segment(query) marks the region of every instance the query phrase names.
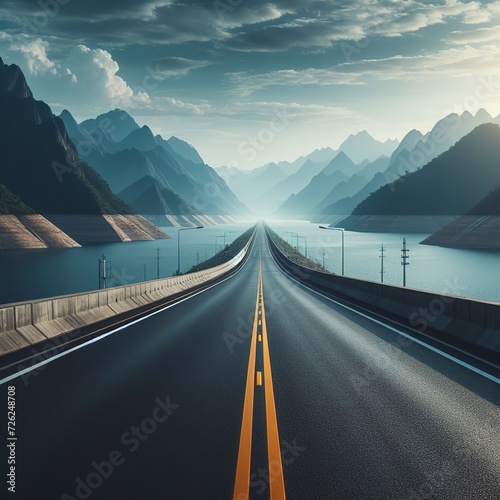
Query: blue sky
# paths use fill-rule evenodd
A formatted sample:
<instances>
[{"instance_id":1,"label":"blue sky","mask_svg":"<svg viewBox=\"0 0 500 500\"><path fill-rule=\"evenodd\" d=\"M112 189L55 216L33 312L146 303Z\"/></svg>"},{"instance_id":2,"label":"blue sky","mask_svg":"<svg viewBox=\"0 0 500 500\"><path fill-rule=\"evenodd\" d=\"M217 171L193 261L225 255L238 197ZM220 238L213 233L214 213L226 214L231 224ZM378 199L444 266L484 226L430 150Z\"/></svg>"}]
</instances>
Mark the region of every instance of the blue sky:
<instances>
[{"instance_id":1,"label":"blue sky","mask_svg":"<svg viewBox=\"0 0 500 500\"><path fill-rule=\"evenodd\" d=\"M425 132L446 113L485 108L495 116L500 113L500 1L330 0L308 2L244 0L3 0L0 6L0 54L6 62L20 64L37 98L47 101L56 113L67 107L79 121L118 107L128 110L139 122L168 137L173 134L193 144L208 163L214 166L225 164L249 168L271 161L292 160L319 147L337 147L348 135L366 129L377 139L400 138L413 127Z\"/></svg>"}]
</instances>

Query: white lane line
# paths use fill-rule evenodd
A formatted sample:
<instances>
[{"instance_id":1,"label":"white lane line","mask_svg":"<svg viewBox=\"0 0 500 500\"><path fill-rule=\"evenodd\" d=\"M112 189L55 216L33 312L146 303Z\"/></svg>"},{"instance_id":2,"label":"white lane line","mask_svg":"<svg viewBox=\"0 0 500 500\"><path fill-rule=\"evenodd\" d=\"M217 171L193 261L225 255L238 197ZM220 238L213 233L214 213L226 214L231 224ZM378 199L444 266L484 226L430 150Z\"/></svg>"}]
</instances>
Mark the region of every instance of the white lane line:
<instances>
[{"instance_id":1,"label":"white lane line","mask_svg":"<svg viewBox=\"0 0 500 500\"><path fill-rule=\"evenodd\" d=\"M169 305L163 308L148 314L129 323L127 323L117 328L83 343L51 357L52 358L47 359L0 380L0 386L23 375L39 368L58 359L82 348L99 341L117 332L160 313L211 289L233 278L246 266L250 259L247 259L243 265L232 275L219 282L212 285L191 295ZM27 360L25 359L15 364L20 364Z\"/></svg>"},{"instance_id":2,"label":"white lane line","mask_svg":"<svg viewBox=\"0 0 500 500\"><path fill-rule=\"evenodd\" d=\"M446 358L451 361L456 363L500 385L500 379L451 355L432 346L420 340L415 338L408 334L370 316L337 301L331 298L297 280L287 273L285 273L277 263L268 246L268 249L272 259L283 274L300 286L305 288L335 304L342 307L363 317L381 326L407 338L420 345Z\"/></svg>"}]
</instances>

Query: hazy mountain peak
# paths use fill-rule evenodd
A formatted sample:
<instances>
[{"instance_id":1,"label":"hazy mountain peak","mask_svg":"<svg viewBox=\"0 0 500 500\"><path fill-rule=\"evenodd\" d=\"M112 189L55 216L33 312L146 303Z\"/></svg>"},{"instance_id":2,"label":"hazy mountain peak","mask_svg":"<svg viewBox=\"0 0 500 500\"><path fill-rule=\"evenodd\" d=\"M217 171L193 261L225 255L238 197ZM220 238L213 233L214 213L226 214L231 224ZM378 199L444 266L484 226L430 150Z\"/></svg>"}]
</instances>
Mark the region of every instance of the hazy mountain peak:
<instances>
[{"instance_id":1,"label":"hazy mountain peak","mask_svg":"<svg viewBox=\"0 0 500 500\"><path fill-rule=\"evenodd\" d=\"M66 109L65 109L60 113L59 118L61 118L65 124L66 125L70 123L74 125L74 126L78 126L78 125L72 114Z\"/></svg>"},{"instance_id":2,"label":"hazy mountain peak","mask_svg":"<svg viewBox=\"0 0 500 500\"><path fill-rule=\"evenodd\" d=\"M355 139L368 140L374 138L365 130L363 130L355 134L350 134L346 140L347 141Z\"/></svg>"},{"instance_id":3,"label":"hazy mountain peak","mask_svg":"<svg viewBox=\"0 0 500 500\"><path fill-rule=\"evenodd\" d=\"M146 126L133 130L124 140L120 142L119 147L121 149L130 149L135 148L141 151L150 151L156 148L158 144L150 128Z\"/></svg>"},{"instance_id":4,"label":"hazy mountain peak","mask_svg":"<svg viewBox=\"0 0 500 500\"><path fill-rule=\"evenodd\" d=\"M352 161L348 155L343 151L339 151L339 152L332 161L338 162L339 161Z\"/></svg>"},{"instance_id":5,"label":"hazy mountain peak","mask_svg":"<svg viewBox=\"0 0 500 500\"><path fill-rule=\"evenodd\" d=\"M183 158L187 160L191 161L196 164L203 164L205 163L195 148L190 144L174 136L172 136L166 141L175 152Z\"/></svg>"},{"instance_id":6,"label":"hazy mountain peak","mask_svg":"<svg viewBox=\"0 0 500 500\"><path fill-rule=\"evenodd\" d=\"M476 120L487 121L492 120L493 118L484 108L480 108L477 112L475 116Z\"/></svg>"},{"instance_id":7,"label":"hazy mountain peak","mask_svg":"<svg viewBox=\"0 0 500 500\"><path fill-rule=\"evenodd\" d=\"M339 147L339 151L346 153L349 158L355 163L358 164L365 160L369 160L371 162L382 156L390 156L399 143L397 141L389 140L383 143L373 138L365 129L355 134L351 134Z\"/></svg>"},{"instance_id":8,"label":"hazy mountain peak","mask_svg":"<svg viewBox=\"0 0 500 500\"><path fill-rule=\"evenodd\" d=\"M118 108L105 113L98 116L94 119L89 119L79 124L83 129L90 133L94 132L95 130L100 129L106 136L110 140L114 142L119 142L126 138L132 131L140 128L131 115L125 111Z\"/></svg>"}]
</instances>

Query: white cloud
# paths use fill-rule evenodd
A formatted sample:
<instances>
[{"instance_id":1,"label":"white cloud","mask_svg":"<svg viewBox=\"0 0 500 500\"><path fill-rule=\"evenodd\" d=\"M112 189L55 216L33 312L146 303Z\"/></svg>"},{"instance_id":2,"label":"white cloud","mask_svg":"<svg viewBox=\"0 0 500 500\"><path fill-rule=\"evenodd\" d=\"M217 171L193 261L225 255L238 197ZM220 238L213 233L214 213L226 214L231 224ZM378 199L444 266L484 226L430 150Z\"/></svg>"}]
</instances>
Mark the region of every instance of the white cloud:
<instances>
[{"instance_id":1,"label":"white cloud","mask_svg":"<svg viewBox=\"0 0 500 500\"><path fill-rule=\"evenodd\" d=\"M154 78L161 81L167 79L178 78L186 76L192 71L201 68L214 64L212 62L205 60L196 60L180 57L167 57L158 61L155 69L150 73Z\"/></svg>"},{"instance_id":2,"label":"white cloud","mask_svg":"<svg viewBox=\"0 0 500 500\"><path fill-rule=\"evenodd\" d=\"M108 101L110 106L132 106L136 104L143 104L149 102L149 96L144 92L134 92L127 83L118 75L119 65L105 49L91 49L84 45L79 45L71 51L68 57L64 60L64 64L76 79L78 83L75 91L79 94L79 98L85 97L95 101Z\"/></svg>"},{"instance_id":3,"label":"white cloud","mask_svg":"<svg viewBox=\"0 0 500 500\"><path fill-rule=\"evenodd\" d=\"M214 111L211 105L207 103L192 103L170 97L157 97L152 104L151 109L160 111L174 115L203 115Z\"/></svg>"},{"instance_id":4,"label":"white cloud","mask_svg":"<svg viewBox=\"0 0 500 500\"><path fill-rule=\"evenodd\" d=\"M432 3L415 0L387 0L383 3L370 0L352 0L348 2L339 0L316 2L318 8L324 7L319 15L302 11L297 7L291 16L278 18L272 25L246 27L242 32L232 34L225 42L228 49L243 51L283 51L295 46L308 47L329 47L336 42L360 39L375 36L393 37L416 32L424 28L439 24L445 25L450 20L460 21L465 24L478 24L492 20L499 14L498 2L486 5L476 1L448 1L444 4L440 3Z\"/></svg>"},{"instance_id":5,"label":"white cloud","mask_svg":"<svg viewBox=\"0 0 500 500\"><path fill-rule=\"evenodd\" d=\"M500 26L495 26L491 27L485 28L480 28L475 30L467 31L457 31L453 32L449 35L448 39L451 43L463 45L464 44L475 44L495 41L500 40Z\"/></svg>"},{"instance_id":6,"label":"white cloud","mask_svg":"<svg viewBox=\"0 0 500 500\"><path fill-rule=\"evenodd\" d=\"M228 74L227 76L232 85L231 93L236 95L247 96L257 91L267 88L277 86L292 86L315 85L326 86L351 84L352 85L363 84L350 74L332 71L331 69L323 69L309 68L305 70L296 70L292 69L275 71L257 74L250 74L246 72L232 73Z\"/></svg>"},{"instance_id":7,"label":"white cloud","mask_svg":"<svg viewBox=\"0 0 500 500\"><path fill-rule=\"evenodd\" d=\"M486 74L500 74L500 46L483 46L478 48L467 45L462 47L444 49L437 52L414 56L398 56L380 59L366 60L357 62L340 64L334 68L335 72L344 72L361 81L364 77L384 81L392 80L403 81L421 79L431 80L444 77L448 78L458 78Z\"/></svg>"},{"instance_id":8,"label":"white cloud","mask_svg":"<svg viewBox=\"0 0 500 500\"><path fill-rule=\"evenodd\" d=\"M310 68L303 70L283 70L257 74L241 73L233 73L226 75L232 85L231 94L247 96L259 91L275 87L289 87L315 85L319 86L352 85L366 85L372 80L387 81L406 81L418 79L432 80L438 78L457 78L488 74L500 74L500 46L496 45L477 47L467 45L462 47L444 49L437 52L414 56L399 56L342 63L330 68L320 69ZM488 38L493 35L488 31ZM500 39L500 35L496 35L496 39Z\"/></svg>"},{"instance_id":9,"label":"white cloud","mask_svg":"<svg viewBox=\"0 0 500 500\"><path fill-rule=\"evenodd\" d=\"M40 38L33 38L26 35L12 35L5 33L0 33L0 44L4 46L6 51L12 54L21 56L30 75L38 76L48 73L55 75L57 74L57 66L54 61L50 60L47 54L48 43Z\"/></svg>"},{"instance_id":10,"label":"white cloud","mask_svg":"<svg viewBox=\"0 0 500 500\"><path fill-rule=\"evenodd\" d=\"M106 109L114 106L131 107L148 105L151 101L150 96L142 88L135 91L118 74L120 67L109 52L100 48L92 49L84 45L79 45L65 53L54 39L45 40L27 35L12 35L0 32L0 52L6 53L6 62L18 64L26 74L29 84L35 91L36 97L53 103L63 101L69 104L73 102L76 109L83 105L87 109ZM51 55L52 44L59 57L57 62Z\"/></svg>"}]
</instances>

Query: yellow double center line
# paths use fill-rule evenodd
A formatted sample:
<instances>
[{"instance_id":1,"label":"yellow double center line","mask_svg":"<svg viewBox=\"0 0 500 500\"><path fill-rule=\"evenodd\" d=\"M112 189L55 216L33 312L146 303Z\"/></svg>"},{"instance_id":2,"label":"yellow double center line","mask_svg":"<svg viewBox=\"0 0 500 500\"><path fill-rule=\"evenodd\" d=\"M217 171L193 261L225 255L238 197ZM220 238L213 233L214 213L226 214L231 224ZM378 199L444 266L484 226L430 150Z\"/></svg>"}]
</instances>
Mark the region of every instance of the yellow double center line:
<instances>
[{"instance_id":1,"label":"yellow double center line","mask_svg":"<svg viewBox=\"0 0 500 500\"><path fill-rule=\"evenodd\" d=\"M254 407L255 385L264 385L265 399L268 460L268 464L270 487L270 500L286 500L277 419L272 378L267 331L262 280L262 263L260 259L259 268L258 289L251 341L241 430L233 500L245 500L249 499L252 446L253 411ZM264 371L256 373L256 359L257 341L262 342Z\"/></svg>"}]
</instances>

